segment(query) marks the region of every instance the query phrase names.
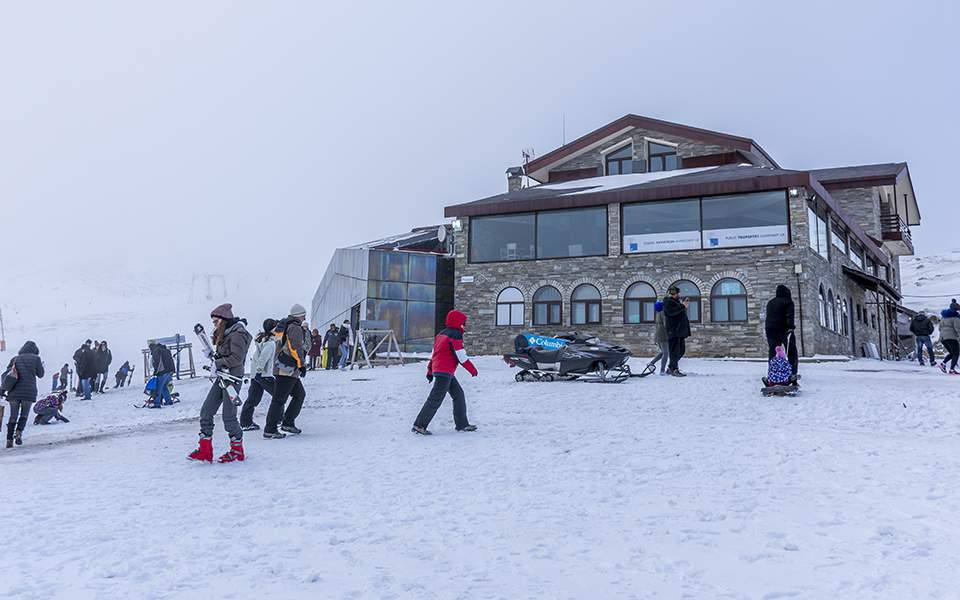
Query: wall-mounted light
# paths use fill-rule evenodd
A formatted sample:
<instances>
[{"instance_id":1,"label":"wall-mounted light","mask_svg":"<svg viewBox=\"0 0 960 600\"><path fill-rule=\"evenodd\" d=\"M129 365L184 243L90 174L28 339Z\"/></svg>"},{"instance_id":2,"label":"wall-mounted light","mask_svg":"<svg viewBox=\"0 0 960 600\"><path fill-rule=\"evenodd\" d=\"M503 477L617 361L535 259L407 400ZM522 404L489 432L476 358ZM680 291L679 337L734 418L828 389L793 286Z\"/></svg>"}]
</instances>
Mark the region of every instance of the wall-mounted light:
<instances>
[{"instance_id":1,"label":"wall-mounted light","mask_svg":"<svg viewBox=\"0 0 960 600\"><path fill-rule=\"evenodd\" d=\"M461 232L463 229L463 223L460 218L455 218L452 222L452 227L455 232Z\"/></svg>"},{"instance_id":2,"label":"wall-mounted light","mask_svg":"<svg viewBox=\"0 0 960 600\"><path fill-rule=\"evenodd\" d=\"M790 189L789 187L789 196L793 198L795 198L799 196L799 189L795 187L791 187Z\"/></svg>"}]
</instances>

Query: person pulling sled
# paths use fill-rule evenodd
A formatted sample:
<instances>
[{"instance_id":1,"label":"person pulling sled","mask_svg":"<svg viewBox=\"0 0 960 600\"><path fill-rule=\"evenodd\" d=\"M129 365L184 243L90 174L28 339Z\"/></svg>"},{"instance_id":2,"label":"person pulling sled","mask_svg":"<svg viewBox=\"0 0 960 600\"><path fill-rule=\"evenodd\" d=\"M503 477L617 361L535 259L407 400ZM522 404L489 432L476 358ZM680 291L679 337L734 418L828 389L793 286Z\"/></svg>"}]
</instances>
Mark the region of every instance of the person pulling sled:
<instances>
[{"instance_id":1,"label":"person pulling sled","mask_svg":"<svg viewBox=\"0 0 960 600\"><path fill-rule=\"evenodd\" d=\"M230 450L218 458L221 463L243 461L245 457L242 442L243 432L237 418L237 408L228 390L228 386L233 386L238 396L242 382L247 352L251 342L251 336L244 327L246 321L234 316L231 304L227 303L215 308L210 315L214 329L212 342L216 349L212 358L214 369L228 373L231 377L231 382L227 383L213 372L213 384L201 408L200 419L200 436L198 448L187 457L192 460L212 462L213 458L212 438L214 426L214 415L222 408L222 417L224 426L230 438Z\"/></svg>"},{"instance_id":2,"label":"person pulling sled","mask_svg":"<svg viewBox=\"0 0 960 600\"><path fill-rule=\"evenodd\" d=\"M467 432L477 431L476 426L470 424L467 417L464 391L455 377L456 368L461 365L474 377L479 374L467 355L463 343L463 335L467 318L465 314L457 310L452 310L447 314L445 322L446 327L436 337L431 359L428 363L426 379L434 385L413 425L412 432L422 435L433 435L426 429L448 393L453 398L453 410L456 430Z\"/></svg>"}]
</instances>

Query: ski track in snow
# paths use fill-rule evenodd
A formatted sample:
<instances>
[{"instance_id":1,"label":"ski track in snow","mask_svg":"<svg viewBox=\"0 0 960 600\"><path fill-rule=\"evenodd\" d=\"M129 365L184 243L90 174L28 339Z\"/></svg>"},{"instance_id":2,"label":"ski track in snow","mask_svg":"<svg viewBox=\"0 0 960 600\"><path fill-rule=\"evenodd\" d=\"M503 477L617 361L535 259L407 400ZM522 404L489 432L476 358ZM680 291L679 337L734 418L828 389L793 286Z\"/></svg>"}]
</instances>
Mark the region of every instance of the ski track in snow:
<instances>
[{"instance_id":1,"label":"ski track in snow","mask_svg":"<svg viewBox=\"0 0 960 600\"><path fill-rule=\"evenodd\" d=\"M413 436L408 429L428 391L423 366L309 374L301 436L270 442L248 431L245 464L201 465L183 459L196 443L197 414L208 384L206 379L179 384L183 403L156 411L131 407L143 398L138 387L66 404L70 425L28 426L24 447L0 451L5 533L15 539L0 563L0 597L19 598L511 598L955 598L958 585L958 394L960 379L910 365L867 361L802 366L804 390L797 398L761 398L758 381L763 363L684 360L692 376L682 380L654 376L620 385L573 383L517 384L499 358L477 358L480 378L462 377L475 434L455 433L448 399L432 424L433 437ZM226 451L226 435L218 422L214 444L217 454ZM269 399L256 412L261 425Z\"/></svg>"}]
</instances>

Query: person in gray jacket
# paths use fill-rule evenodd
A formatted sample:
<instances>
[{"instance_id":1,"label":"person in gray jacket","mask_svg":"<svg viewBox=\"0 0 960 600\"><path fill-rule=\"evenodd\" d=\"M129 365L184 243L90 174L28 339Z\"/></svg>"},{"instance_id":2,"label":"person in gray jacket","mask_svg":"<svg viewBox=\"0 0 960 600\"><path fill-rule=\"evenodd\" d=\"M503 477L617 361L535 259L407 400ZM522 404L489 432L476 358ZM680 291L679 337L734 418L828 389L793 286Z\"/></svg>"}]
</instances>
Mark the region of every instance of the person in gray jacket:
<instances>
[{"instance_id":1,"label":"person in gray jacket","mask_svg":"<svg viewBox=\"0 0 960 600\"><path fill-rule=\"evenodd\" d=\"M276 320L268 318L263 323L263 331L254 339L255 349L250 362L250 371L251 379L247 397L243 405L240 416L240 424L243 431L259 430L260 426L253 421L254 411L259 404L265 390L272 398L275 392L274 363L276 344L274 333L277 324Z\"/></svg>"},{"instance_id":2,"label":"person in gray jacket","mask_svg":"<svg viewBox=\"0 0 960 600\"><path fill-rule=\"evenodd\" d=\"M31 406L36 401L38 394L37 379L44 377L44 367L39 355L39 350L34 341L27 341L20 350L18 355L11 360L10 366L16 368L16 379L4 377L5 384L0 390L0 396L5 395L10 409L6 432L6 448L12 448L14 444L22 445L22 433L26 425Z\"/></svg>"},{"instance_id":3,"label":"person in gray jacket","mask_svg":"<svg viewBox=\"0 0 960 600\"><path fill-rule=\"evenodd\" d=\"M216 378L201 408L200 419L200 437L198 449L189 455L189 459L211 462L213 457L212 438L214 427L214 416L222 407L222 418L224 426L230 438L230 450L218 458L220 463L242 461L245 457L242 442L243 431L237 418L237 408L224 385L233 387L238 397L241 385L239 382L226 382ZM247 354L252 338L243 325L247 322L234 316L231 304L227 303L216 307L211 313L213 328L212 344L215 346L214 365L218 371L226 372L242 381Z\"/></svg>"},{"instance_id":4,"label":"person in gray jacket","mask_svg":"<svg viewBox=\"0 0 960 600\"><path fill-rule=\"evenodd\" d=\"M941 320L939 325L940 335L940 340L948 352L939 366L940 370L947 373L947 362L950 361L949 373L953 375L960 375L956 369L958 361L960 358L960 312L952 307L941 312Z\"/></svg>"}]
</instances>

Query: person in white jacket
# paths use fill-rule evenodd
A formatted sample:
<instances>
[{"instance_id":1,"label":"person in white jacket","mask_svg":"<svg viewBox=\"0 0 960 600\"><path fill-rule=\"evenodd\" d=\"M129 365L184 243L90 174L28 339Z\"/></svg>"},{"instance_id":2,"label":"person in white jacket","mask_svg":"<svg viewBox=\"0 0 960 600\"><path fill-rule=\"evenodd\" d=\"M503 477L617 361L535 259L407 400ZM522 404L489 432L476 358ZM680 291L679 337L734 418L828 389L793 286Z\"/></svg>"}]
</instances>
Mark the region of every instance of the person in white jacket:
<instances>
[{"instance_id":1,"label":"person in white jacket","mask_svg":"<svg viewBox=\"0 0 960 600\"><path fill-rule=\"evenodd\" d=\"M240 425L242 429L247 431L259 430L260 426L253 421L254 411L261 401L264 391L273 396L275 391L274 364L276 345L274 330L277 324L276 320L267 318L263 324L263 331L259 333L255 339L255 349L250 362L250 373L251 379L247 397L243 405L240 416Z\"/></svg>"}]
</instances>

